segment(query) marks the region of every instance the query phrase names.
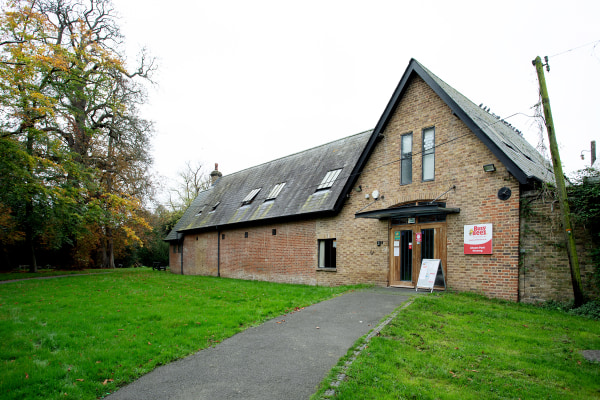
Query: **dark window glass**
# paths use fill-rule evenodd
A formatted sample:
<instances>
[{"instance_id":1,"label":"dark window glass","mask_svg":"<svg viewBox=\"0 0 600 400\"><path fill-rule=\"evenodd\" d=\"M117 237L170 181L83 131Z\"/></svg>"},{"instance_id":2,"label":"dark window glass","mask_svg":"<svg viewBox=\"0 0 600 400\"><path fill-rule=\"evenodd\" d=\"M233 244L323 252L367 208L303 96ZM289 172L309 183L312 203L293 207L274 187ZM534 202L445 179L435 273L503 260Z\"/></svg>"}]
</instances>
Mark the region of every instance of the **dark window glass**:
<instances>
[{"instance_id":1,"label":"dark window glass","mask_svg":"<svg viewBox=\"0 0 600 400\"><path fill-rule=\"evenodd\" d=\"M319 268L336 268L336 239L323 239L318 241L319 247Z\"/></svg>"},{"instance_id":2,"label":"dark window glass","mask_svg":"<svg viewBox=\"0 0 600 400\"><path fill-rule=\"evenodd\" d=\"M401 140L401 184L404 185L412 183L412 133L402 135Z\"/></svg>"}]
</instances>

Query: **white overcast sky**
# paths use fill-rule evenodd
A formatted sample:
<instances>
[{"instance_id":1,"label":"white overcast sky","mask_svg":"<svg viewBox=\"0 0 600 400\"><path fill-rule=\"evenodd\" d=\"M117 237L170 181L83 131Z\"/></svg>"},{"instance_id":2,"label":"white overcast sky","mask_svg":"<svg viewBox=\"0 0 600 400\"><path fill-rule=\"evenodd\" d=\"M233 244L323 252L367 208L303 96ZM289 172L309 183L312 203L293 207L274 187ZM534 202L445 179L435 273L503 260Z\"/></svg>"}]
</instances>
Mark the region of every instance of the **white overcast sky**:
<instances>
[{"instance_id":1,"label":"white overcast sky","mask_svg":"<svg viewBox=\"0 0 600 400\"><path fill-rule=\"evenodd\" d=\"M477 104L483 103L502 118L521 113L508 119L535 147L539 139L539 127L531 116L538 97L538 81L531 61L537 56L549 56L550 71L546 77L562 160L568 173L589 165L591 139L600 142L600 1L457 1L392 1L312 0L296 1L114 0L131 60L143 45L158 59L157 85L149 90L151 102L142 110L146 118L155 121L157 131L152 145L156 172L168 187L188 161L201 161L209 173L217 162L225 175L375 127L377 122L411 58L415 59ZM579 157L584 149L585 161Z\"/></svg>"}]
</instances>

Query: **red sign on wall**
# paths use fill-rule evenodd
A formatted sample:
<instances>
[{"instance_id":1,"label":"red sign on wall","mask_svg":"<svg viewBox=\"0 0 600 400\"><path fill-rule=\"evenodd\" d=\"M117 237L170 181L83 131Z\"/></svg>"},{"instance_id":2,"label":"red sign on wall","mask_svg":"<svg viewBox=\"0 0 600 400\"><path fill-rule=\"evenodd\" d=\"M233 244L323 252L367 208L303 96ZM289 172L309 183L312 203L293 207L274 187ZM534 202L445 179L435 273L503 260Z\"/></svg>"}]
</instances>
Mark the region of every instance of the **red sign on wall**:
<instances>
[{"instance_id":1,"label":"red sign on wall","mask_svg":"<svg viewBox=\"0 0 600 400\"><path fill-rule=\"evenodd\" d=\"M492 224L480 224L478 225L464 225L464 254L492 254Z\"/></svg>"}]
</instances>

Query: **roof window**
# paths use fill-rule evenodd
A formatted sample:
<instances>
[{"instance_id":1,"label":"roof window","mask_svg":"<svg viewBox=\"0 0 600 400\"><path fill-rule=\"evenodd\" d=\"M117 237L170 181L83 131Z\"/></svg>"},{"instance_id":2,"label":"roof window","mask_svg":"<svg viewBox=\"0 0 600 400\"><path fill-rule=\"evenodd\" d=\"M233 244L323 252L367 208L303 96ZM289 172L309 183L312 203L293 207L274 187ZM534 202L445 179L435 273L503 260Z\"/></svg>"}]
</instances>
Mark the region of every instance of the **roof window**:
<instances>
[{"instance_id":1,"label":"roof window","mask_svg":"<svg viewBox=\"0 0 600 400\"><path fill-rule=\"evenodd\" d=\"M200 216L204 210L206 206L201 206L203 207L200 207L195 215L196 216Z\"/></svg>"},{"instance_id":2,"label":"roof window","mask_svg":"<svg viewBox=\"0 0 600 400\"><path fill-rule=\"evenodd\" d=\"M242 201L242 206L245 205L247 205L251 203L259 192L260 192L261 188L256 188L258 189L253 189Z\"/></svg>"},{"instance_id":3,"label":"roof window","mask_svg":"<svg viewBox=\"0 0 600 400\"><path fill-rule=\"evenodd\" d=\"M317 192L319 190L329 189L328 188L332 187L332 186L342 170L343 169L335 169L337 170L332 170L327 172L327 173L317 188Z\"/></svg>"},{"instance_id":4,"label":"roof window","mask_svg":"<svg viewBox=\"0 0 600 400\"><path fill-rule=\"evenodd\" d=\"M212 208L210 212L214 212L220 204L220 201L216 203Z\"/></svg>"},{"instance_id":5,"label":"roof window","mask_svg":"<svg viewBox=\"0 0 600 400\"><path fill-rule=\"evenodd\" d=\"M279 183L274 186L265 200L266 201L272 200L276 199L279 194L285 185L286 184L284 181L283 183Z\"/></svg>"}]
</instances>

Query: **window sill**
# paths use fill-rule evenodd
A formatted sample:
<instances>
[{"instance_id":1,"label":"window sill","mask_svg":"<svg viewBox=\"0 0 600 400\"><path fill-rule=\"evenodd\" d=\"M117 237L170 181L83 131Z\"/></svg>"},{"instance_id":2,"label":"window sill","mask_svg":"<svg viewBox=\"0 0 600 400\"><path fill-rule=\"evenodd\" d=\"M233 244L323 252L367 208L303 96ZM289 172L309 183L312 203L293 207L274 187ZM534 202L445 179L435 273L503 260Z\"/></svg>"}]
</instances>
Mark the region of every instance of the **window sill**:
<instances>
[{"instance_id":1,"label":"window sill","mask_svg":"<svg viewBox=\"0 0 600 400\"><path fill-rule=\"evenodd\" d=\"M329 272L337 272L337 268L317 268L316 271Z\"/></svg>"}]
</instances>

